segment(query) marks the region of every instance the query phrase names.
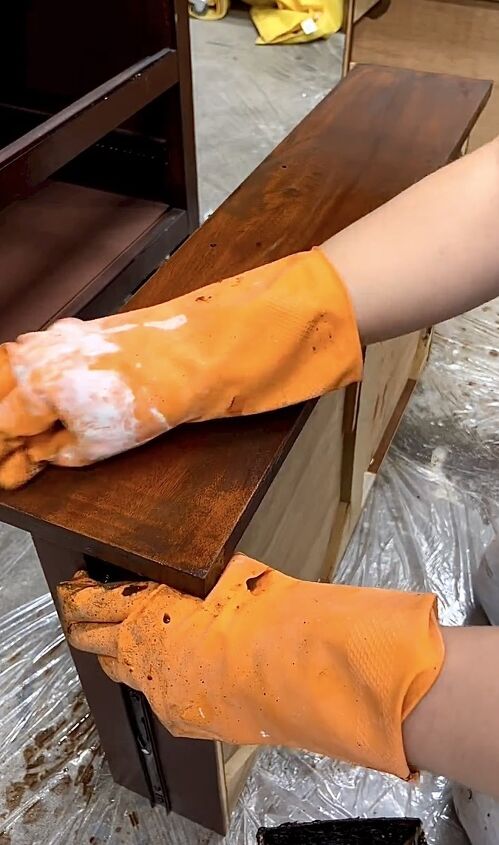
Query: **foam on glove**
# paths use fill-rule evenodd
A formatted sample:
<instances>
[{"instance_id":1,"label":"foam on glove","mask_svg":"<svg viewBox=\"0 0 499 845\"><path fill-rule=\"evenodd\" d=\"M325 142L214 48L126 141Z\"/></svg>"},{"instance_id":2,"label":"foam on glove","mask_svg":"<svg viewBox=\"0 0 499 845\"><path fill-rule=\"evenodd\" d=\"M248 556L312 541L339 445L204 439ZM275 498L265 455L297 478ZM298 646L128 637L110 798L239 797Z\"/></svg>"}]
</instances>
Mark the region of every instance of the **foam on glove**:
<instances>
[{"instance_id":1,"label":"foam on glove","mask_svg":"<svg viewBox=\"0 0 499 845\"><path fill-rule=\"evenodd\" d=\"M182 423L268 411L310 399L361 378L362 356L355 318L345 286L320 249L290 257L209 286L160 305L89 322L72 319L59 321L46 331L23 336L0 348L0 487L16 487L28 480L48 462L65 466L83 466L136 447Z\"/></svg>"}]
</instances>

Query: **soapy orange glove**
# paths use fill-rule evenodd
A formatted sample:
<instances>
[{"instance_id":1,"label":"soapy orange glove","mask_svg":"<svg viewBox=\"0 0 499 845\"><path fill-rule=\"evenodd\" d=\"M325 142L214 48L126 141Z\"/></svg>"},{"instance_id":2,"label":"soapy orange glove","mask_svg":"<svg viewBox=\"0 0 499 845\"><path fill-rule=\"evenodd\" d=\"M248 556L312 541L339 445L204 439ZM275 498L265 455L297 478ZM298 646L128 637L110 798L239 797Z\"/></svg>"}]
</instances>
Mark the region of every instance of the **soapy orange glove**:
<instances>
[{"instance_id":1,"label":"soapy orange glove","mask_svg":"<svg viewBox=\"0 0 499 845\"><path fill-rule=\"evenodd\" d=\"M206 600L183 595L168 587L147 582L101 586L82 573L59 587L58 597L69 639L75 648L96 653L105 672L114 680L143 691L161 722L175 735L218 739L237 744L272 744L303 748L409 778L410 772L403 748L402 723L437 679L445 653L436 615L436 599L432 595L304 582L289 577L242 555L235 556Z\"/></svg>"},{"instance_id":2,"label":"soapy orange glove","mask_svg":"<svg viewBox=\"0 0 499 845\"><path fill-rule=\"evenodd\" d=\"M320 249L308 253L298 254L150 308L87 322L71 319L59 321L46 331L30 334L0 348L0 487L15 487L27 481L48 462L68 466L86 465L138 446L184 422L267 411L303 401L361 378L361 351L355 319L345 287Z\"/></svg>"}]
</instances>

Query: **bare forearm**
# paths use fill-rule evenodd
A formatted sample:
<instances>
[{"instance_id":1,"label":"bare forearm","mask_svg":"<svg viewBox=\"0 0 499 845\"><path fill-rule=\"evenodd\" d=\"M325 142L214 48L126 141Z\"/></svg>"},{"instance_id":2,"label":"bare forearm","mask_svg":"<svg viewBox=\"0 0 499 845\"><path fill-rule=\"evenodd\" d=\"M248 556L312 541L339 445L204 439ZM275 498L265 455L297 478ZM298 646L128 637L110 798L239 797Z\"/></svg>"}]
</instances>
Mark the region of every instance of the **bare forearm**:
<instances>
[{"instance_id":1,"label":"bare forearm","mask_svg":"<svg viewBox=\"0 0 499 845\"><path fill-rule=\"evenodd\" d=\"M491 143L426 178L374 212L334 236L323 245L323 249L342 276L350 291L363 341L370 343L426 327L477 306L499 295L499 138Z\"/></svg>"},{"instance_id":2,"label":"bare forearm","mask_svg":"<svg viewBox=\"0 0 499 845\"><path fill-rule=\"evenodd\" d=\"M442 774L467 786L499 798L499 628L485 627L443 628L446 656L441 674L431 689L404 723L404 743L407 756L413 768Z\"/></svg>"}]
</instances>

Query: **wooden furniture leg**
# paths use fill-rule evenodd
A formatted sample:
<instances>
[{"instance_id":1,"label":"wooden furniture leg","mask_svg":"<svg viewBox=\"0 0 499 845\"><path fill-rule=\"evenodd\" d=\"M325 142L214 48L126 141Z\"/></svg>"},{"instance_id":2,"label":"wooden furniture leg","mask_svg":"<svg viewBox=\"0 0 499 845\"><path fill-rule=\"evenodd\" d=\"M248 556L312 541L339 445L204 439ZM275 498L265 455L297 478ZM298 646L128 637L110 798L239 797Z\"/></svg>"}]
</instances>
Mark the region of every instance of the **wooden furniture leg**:
<instances>
[{"instance_id":1,"label":"wooden furniture leg","mask_svg":"<svg viewBox=\"0 0 499 845\"><path fill-rule=\"evenodd\" d=\"M220 798L225 792L220 783L222 764L220 743L174 737L160 724L152 712L144 696L125 686L113 683L101 669L95 656L69 648L83 687L113 778L116 782L149 799L153 805L160 804L221 834L226 832L228 825L228 808ZM106 572L110 580L124 577L131 579L129 573L61 547L40 538L33 537L37 553L51 593L54 598L57 585L73 576L78 569L87 569L93 574Z\"/></svg>"}]
</instances>

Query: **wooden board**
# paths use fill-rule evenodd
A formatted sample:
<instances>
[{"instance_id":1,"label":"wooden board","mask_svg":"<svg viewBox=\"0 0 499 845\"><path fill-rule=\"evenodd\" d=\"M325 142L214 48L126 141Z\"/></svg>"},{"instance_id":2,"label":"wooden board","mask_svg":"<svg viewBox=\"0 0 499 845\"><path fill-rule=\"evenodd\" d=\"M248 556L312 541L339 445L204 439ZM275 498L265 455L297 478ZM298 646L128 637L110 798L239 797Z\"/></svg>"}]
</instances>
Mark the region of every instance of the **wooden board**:
<instances>
[{"instance_id":1,"label":"wooden board","mask_svg":"<svg viewBox=\"0 0 499 845\"><path fill-rule=\"evenodd\" d=\"M161 302L205 284L317 244L392 197L418 179L457 156L470 129L488 98L489 83L387 68L358 66L309 116L146 285L128 305L129 309ZM21 491L1 494L0 517L46 539L201 596L206 595L229 560L257 508L315 406L311 403L264 416L184 427L139 450L86 470L49 470Z\"/></svg>"},{"instance_id":2,"label":"wooden board","mask_svg":"<svg viewBox=\"0 0 499 845\"><path fill-rule=\"evenodd\" d=\"M326 550L321 577L329 580L349 541L375 477L401 421L403 414L427 357L431 333L422 331L370 346L366 351L363 382L357 396L354 431L345 443L342 471L342 501L335 520L331 525L329 544Z\"/></svg>"},{"instance_id":3,"label":"wooden board","mask_svg":"<svg viewBox=\"0 0 499 845\"><path fill-rule=\"evenodd\" d=\"M341 496L344 391L338 391L322 398L317 404L310 418L297 440L238 545L239 550L290 575L308 580L318 580L322 572L331 528L335 519Z\"/></svg>"},{"instance_id":4,"label":"wooden board","mask_svg":"<svg viewBox=\"0 0 499 845\"><path fill-rule=\"evenodd\" d=\"M363 387L361 391L356 434L355 466L352 499L358 497L362 502L363 476L369 467L411 374L421 334L416 332L411 335L372 345L366 351Z\"/></svg>"},{"instance_id":5,"label":"wooden board","mask_svg":"<svg viewBox=\"0 0 499 845\"><path fill-rule=\"evenodd\" d=\"M494 84L490 102L471 134L470 148L474 149L499 134L499 3L485 0L392 0L385 14L376 19L364 18L355 28L353 51L353 61L361 63L367 62L441 73L454 73L469 77L492 79Z\"/></svg>"}]
</instances>

